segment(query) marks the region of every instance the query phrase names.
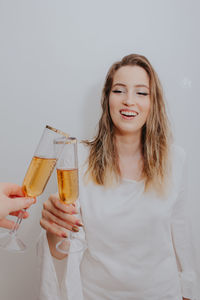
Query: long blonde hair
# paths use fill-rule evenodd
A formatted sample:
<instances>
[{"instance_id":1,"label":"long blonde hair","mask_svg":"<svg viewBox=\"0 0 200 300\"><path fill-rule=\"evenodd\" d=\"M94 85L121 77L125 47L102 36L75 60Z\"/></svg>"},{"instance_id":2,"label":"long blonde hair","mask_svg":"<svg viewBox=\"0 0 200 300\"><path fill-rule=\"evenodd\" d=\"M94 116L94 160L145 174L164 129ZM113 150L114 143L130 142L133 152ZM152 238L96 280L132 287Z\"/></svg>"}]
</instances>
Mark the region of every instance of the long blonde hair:
<instances>
[{"instance_id":1,"label":"long blonde hair","mask_svg":"<svg viewBox=\"0 0 200 300\"><path fill-rule=\"evenodd\" d=\"M149 77L150 91L150 99L151 103L150 107L150 111L148 115L147 120L142 129L141 139L141 143L143 159L143 164L142 177L145 181L145 192L153 188L158 194L163 195L165 194L168 183L170 168L170 148L172 137L164 101L162 88L158 77L156 73L147 58L141 55L135 54L131 54L126 56L120 61L113 64L107 74L103 90L101 103L102 107L102 114L99 123L97 135L92 141L84 141L90 148L88 160L88 168L86 174L95 184L109 186L115 182L119 182L121 177L118 160L118 156L114 139L114 126L110 115L109 106L109 98L115 73L121 66L140 66L146 71Z\"/></svg>"}]
</instances>

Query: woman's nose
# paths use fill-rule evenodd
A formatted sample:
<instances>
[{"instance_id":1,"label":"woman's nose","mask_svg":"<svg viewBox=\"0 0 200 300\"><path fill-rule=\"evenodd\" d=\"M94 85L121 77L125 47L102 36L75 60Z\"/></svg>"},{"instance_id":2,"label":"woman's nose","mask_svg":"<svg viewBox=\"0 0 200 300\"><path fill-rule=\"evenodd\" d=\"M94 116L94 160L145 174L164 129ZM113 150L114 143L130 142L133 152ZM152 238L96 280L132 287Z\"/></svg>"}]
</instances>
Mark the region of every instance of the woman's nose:
<instances>
[{"instance_id":1,"label":"woman's nose","mask_svg":"<svg viewBox=\"0 0 200 300\"><path fill-rule=\"evenodd\" d=\"M134 105L135 103L135 98L133 94L131 93L127 93L123 100L123 104L127 105L128 106Z\"/></svg>"}]
</instances>

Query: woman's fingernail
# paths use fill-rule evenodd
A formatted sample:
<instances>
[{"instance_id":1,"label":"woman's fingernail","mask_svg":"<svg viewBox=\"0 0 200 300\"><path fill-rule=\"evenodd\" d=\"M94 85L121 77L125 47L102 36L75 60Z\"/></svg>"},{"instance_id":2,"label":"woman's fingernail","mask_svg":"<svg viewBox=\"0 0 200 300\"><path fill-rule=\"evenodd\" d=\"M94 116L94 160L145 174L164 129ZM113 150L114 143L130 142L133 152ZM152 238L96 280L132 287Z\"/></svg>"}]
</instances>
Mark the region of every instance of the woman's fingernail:
<instances>
[{"instance_id":1,"label":"woman's fingernail","mask_svg":"<svg viewBox=\"0 0 200 300\"><path fill-rule=\"evenodd\" d=\"M63 238L67 238L67 234L66 233L62 233L61 235Z\"/></svg>"},{"instance_id":2,"label":"woman's fingernail","mask_svg":"<svg viewBox=\"0 0 200 300\"><path fill-rule=\"evenodd\" d=\"M77 226L73 226L72 229L73 232L79 232L79 228Z\"/></svg>"},{"instance_id":3,"label":"woman's fingernail","mask_svg":"<svg viewBox=\"0 0 200 300\"><path fill-rule=\"evenodd\" d=\"M76 225L81 226L79 227L83 227L83 225L80 221L76 221Z\"/></svg>"}]
</instances>

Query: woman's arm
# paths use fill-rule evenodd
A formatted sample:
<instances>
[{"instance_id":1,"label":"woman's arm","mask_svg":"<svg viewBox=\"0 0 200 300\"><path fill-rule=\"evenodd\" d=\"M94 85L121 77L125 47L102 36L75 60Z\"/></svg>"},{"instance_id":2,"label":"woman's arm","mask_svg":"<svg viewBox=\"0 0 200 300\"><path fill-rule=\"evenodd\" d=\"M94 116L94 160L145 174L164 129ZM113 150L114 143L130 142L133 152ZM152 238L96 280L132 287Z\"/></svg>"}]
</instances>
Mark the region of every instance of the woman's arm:
<instances>
[{"instance_id":1,"label":"woman's arm","mask_svg":"<svg viewBox=\"0 0 200 300\"><path fill-rule=\"evenodd\" d=\"M52 256L60 260L66 257L68 255L60 253L56 249L56 244L62 239L68 237L68 230L75 232L79 232L79 226L82 226L80 220L76 218L73 214L77 214L78 211L74 205L70 205L68 206L61 203L57 194L50 196L48 200L44 203L43 207L42 216L40 223L41 226L46 230L47 234L47 238L50 250ZM66 247L70 247L68 243L66 243Z\"/></svg>"}]
</instances>

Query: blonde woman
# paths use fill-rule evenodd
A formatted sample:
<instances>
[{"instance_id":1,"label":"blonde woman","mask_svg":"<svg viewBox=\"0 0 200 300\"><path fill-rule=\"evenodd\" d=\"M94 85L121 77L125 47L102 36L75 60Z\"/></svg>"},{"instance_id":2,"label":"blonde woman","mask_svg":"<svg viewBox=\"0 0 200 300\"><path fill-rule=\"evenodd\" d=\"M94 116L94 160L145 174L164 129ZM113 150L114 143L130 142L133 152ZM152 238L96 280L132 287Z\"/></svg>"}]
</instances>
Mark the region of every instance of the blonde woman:
<instances>
[{"instance_id":1,"label":"blonde woman","mask_svg":"<svg viewBox=\"0 0 200 300\"><path fill-rule=\"evenodd\" d=\"M88 247L81 257L72 253L69 257L57 252L55 245L62 237L66 237L68 230L78 231L82 224L74 215L77 209L73 206L69 208L61 204L57 195L53 195L45 202L42 214L41 225L46 231L40 241L38 251L42 263L40 299L100 300L173 300L192 299L194 274L190 263L186 229L185 214L186 186L184 180L186 176L185 169L185 152L180 148L173 145L161 86L156 73L148 60L142 55L132 54L125 57L111 67L107 75L102 96L102 112L97 135L92 141L86 141L79 145L80 179L80 200L85 234Z\"/></svg>"}]
</instances>

